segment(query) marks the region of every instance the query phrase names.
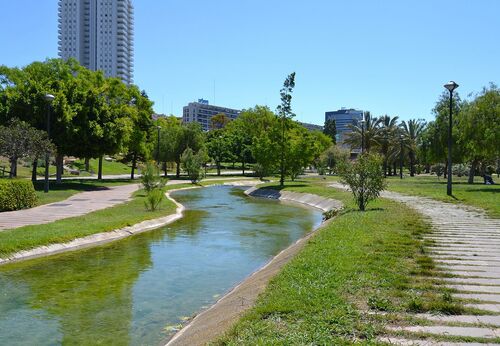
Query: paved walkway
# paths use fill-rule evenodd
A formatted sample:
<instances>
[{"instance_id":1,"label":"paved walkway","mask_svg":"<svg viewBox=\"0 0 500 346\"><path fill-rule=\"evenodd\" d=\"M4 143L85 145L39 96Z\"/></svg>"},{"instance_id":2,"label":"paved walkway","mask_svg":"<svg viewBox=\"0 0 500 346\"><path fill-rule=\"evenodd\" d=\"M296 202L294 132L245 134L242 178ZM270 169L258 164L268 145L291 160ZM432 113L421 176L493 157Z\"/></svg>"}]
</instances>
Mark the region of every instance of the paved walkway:
<instances>
[{"instance_id":1,"label":"paved walkway","mask_svg":"<svg viewBox=\"0 0 500 346\"><path fill-rule=\"evenodd\" d=\"M381 196L406 204L428 218L435 232L425 237L435 242L428 250L435 262L443 271L454 275L456 277L443 279L443 284L457 292L451 295L456 299L467 299L465 306L482 310L485 314L473 315L441 316L426 314L410 315L428 320L426 325L398 326L388 327L388 336L381 340L397 345L478 345L474 342L457 342L461 337L463 341L470 337L483 339L482 345L498 345L500 341L500 219L489 219L483 211L472 207L436 201L429 198L403 195L398 193L386 191ZM404 332L407 338L393 337L396 332ZM337 188L346 188L338 183L330 185ZM434 341L439 338L444 340L448 338L450 342ZM430 337L423 338L424 334Z\"/></svg>"},{"instance_id":2,"label":"paved walkway","mask_svg":"<svg viewBox=\"0 0 500 346\"><path fill-rule=\"evenodd\" d=\"M11 229L29 225L44 224L71 217L80 216L98 210L110 207L130 200L132 193L139 189L140 184L123 185L110 187L99 190L78 193L65 200L53 203L43 205L29 209L0 213L0 230Z\"/></svg>"},{"instance_id":3,"label":"paved walkway","mask_svg":"<svg viewBox=\"0 0 500 346\"><path fill-rule=\"evenodd\" d=\"M0 231L4 230L17 228L29 225L44 224L71 217L81 216L91 212L111 207L130 200L133 193L140 188L140 183L102 188L104 189L78 193L65 200L28 209L0 213ZM222 178L205 179L204 181L233 180L241 180L245 177L232 177ZM190 182L186 180L177 180L173 179L168 181L167 185L184 184Z\"/></svg>"}]
</instances>

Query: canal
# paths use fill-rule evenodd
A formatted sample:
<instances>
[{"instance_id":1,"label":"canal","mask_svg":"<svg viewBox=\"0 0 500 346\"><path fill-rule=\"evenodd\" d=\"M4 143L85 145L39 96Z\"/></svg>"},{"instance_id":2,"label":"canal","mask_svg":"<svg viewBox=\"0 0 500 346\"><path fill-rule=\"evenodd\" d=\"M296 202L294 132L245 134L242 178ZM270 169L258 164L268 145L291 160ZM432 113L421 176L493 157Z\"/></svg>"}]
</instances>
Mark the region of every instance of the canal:
<instances>
[{"instance_id":1,"label":"canal","mask_svg":"<svg viewBox=\"0 0 500 346\"><path fill-rule=\"evenodd\" d=\"M171 195L186 207L184 218L166 227L99 247L0 267L0 345L155 345L172 333L184 320L212 304L223 294L321 222L321 212L299 206L244 196L242 188L217 186L201 189L181 190Z\"/></svg>"}]
</instances>

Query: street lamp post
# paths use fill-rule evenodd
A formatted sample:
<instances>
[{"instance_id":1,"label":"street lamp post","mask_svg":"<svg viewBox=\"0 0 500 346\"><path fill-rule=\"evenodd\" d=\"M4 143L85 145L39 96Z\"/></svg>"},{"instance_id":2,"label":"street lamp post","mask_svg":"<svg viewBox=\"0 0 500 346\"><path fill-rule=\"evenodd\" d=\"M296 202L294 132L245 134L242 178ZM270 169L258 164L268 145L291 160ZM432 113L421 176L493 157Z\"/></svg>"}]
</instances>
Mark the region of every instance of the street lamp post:
<instances>
[{"instance_id":1,"label":"street lamp post","mask_svg":"<svg viewBox=\"0 0 500 346\"><path fill-rule=\"evenodd\" d=\"M50 94L46 94L44 97L46 102L47 102L47 119L46 117L47 135L50 140L50 126L51 118L50 120L51 112L51 105L54 99L55 99L54 95ZM45 178L44 189L44 193L48 193L49 191L49 153L47 150L45 157Z\"/></svg>"},{"instance_id":2,"label":"street lamp post","mask_svg":"<svg viewBox=\"0 0 500 346\"><path fill-rule=\"evenodd\" d=\"M365 121L364 119L360 121L361 125L361 152L363 155L364 151L364 141L365 143L364 135Z\"/></svg>"},{"instance_id":3,"label":"street lamp post","mask_svg":"<svg viewBox=\"0 0 500 346\"><path fill-rule=\"evenodd\" d=\"M160 153L160 134L161 126L157 126L157 150L156 157L157 165L159 165Z\"/></svg>"},{"instance_id":4,"label":"street lamp post","mask_svg":"<svg viewBox=\"0 0 500 346\"><path fill-rule=\"evenodd\" d=\"M403 144L404 136L402 135L400 135L400 179L403 179Z\"/></svg>"},{"instance_id":5,"label":"street lamp post","mask_svg":"<svg viewBox=\"0 0 500 346\"><path fill-rule=\"evenodd\" d=\"M453 91L460 86L453 81L451 81L443 86L449 91L449 115L448 138L448 158L447 171L448 169L447 176L447 195L452 196L452 111Z\"/></svg>"}]
</instances>

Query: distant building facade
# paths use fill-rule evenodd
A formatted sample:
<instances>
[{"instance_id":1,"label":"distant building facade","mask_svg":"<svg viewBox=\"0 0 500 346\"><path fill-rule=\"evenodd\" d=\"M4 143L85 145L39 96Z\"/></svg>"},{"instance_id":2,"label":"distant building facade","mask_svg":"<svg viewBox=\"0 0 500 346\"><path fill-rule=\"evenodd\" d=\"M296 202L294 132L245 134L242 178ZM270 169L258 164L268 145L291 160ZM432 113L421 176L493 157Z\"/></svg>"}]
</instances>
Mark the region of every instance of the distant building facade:
<instances>
[{"instance_id":1,"label":"distant building facade","mask_svg":"<svg viewBox=\"0 0 500 346\"><path fill-rule=\"evenodd\" d=\"M58 21L59 35L59 57L66 59L73 57L90 70L102 70L107 77L117 77L127 84L133 83L133 60L134 18L132 0L59 0L58 11L59 17Z\"/></svg>"},{"instance_id":2,"label":"distant building facade","mask_svg":"<svg viewBox=\"0 0 500 346\"><path fill-rule=\"evenodd\" d=\"M337 143L342 144L346 138L347 135L351 132L350 125L357 125L359 121L363 120L363 111L354 109L350 109L342 108L341 110L325 112L325 121L332 119L334 119L336 124L337 136L336 134Z\"/></svg>"},{"instance_id":3,"label":"distant building facade","mask_svg":"<svg viewBox=\"0 0 500 346\"><path fill-rule=\"evenodd\" d=\"M310 131L323 131L323 126L309 123L297 122L301 125Z\"/></svg>"},{"instance_id":4,"label":"distant building facade","mask_svg":"<svg viewBox=\"0 0 500 346\"><path fill-rule=\"evenodd\" d=\"M209 104L208 100L200 99L196 102L190 102L187 106L183 107L183 115L182 119L183 123L196 122L200 123L204 131L210 130L210 119L214 116L221 113L226 115L229 119L234 120L240 115L241 111L239 110L219 106L211 105Z\"/></svg>"}]
</instances>

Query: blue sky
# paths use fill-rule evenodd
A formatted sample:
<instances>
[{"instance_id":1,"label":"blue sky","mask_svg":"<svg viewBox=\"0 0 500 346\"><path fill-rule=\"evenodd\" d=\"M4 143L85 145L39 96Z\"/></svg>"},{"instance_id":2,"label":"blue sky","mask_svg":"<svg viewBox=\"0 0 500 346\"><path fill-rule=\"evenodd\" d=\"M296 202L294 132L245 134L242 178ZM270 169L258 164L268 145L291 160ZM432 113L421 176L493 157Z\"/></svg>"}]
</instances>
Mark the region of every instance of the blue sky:
<instances>
[{"instance_id":1,"label":"blue sky","mask_svg":"<svg viewBox=\"0 0 500 346\"><path fill-rule=\"evenodd\" d=\"M215 104L237 108L247 108L257 104L267 104L274 110L279 102L279 91L286 76L293 71L297 73L295 90L292 104L298 120L320 124L324 123L324 112L342 107L352 107L370 111L375 115L387 114L405 119L416 118L432 119L431 111L446 81L452 79L460 84L459 92L463 98L470 93L479 91L490 82L500 83L500 0L353 0L349 1L315 0L135 0L135 83L146 90L155 103L156 112L180 114L184 105L199 98L204 98ZM34 61L57 56L57 0L0 0L1 19L0 24L0 65L22 66Z\"/></svg>"}]
</instances>

